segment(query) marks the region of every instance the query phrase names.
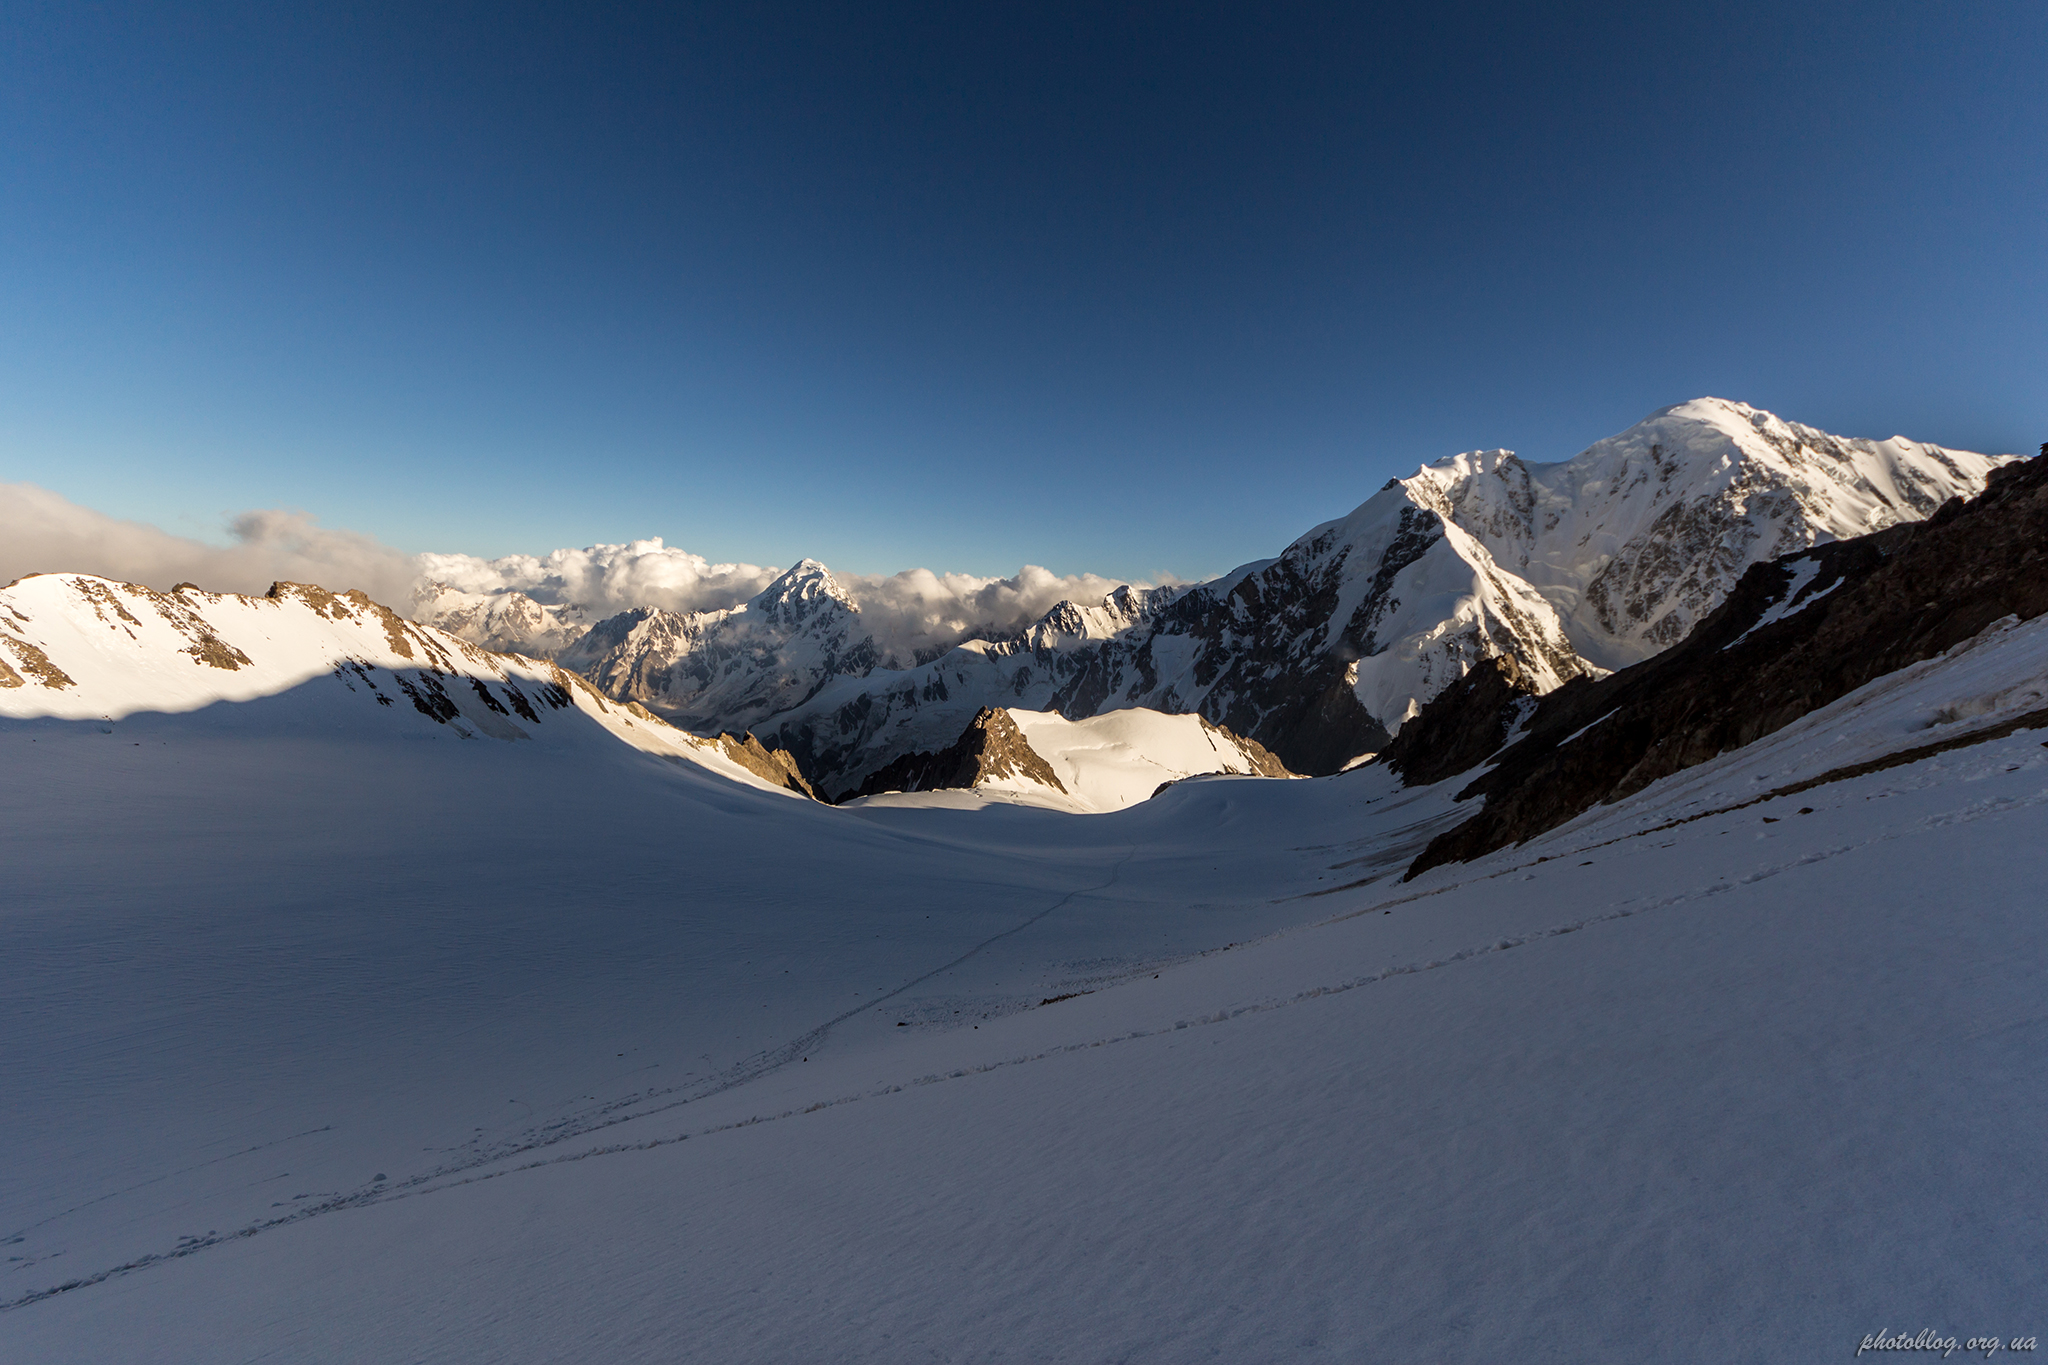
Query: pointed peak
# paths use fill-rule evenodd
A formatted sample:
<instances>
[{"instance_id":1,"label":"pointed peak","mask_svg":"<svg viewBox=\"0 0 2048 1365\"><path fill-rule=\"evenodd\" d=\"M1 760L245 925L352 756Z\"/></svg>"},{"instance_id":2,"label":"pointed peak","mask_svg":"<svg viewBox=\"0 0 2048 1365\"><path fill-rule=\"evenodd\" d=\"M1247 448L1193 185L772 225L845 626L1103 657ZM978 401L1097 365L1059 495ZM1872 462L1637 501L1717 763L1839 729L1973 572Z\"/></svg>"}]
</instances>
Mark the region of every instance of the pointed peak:
<instances>
[{"instance_id":1,"label":"pointed peak","mask_svg":"<svg viewBox=\"0 0 2048 1365\"><path fill-rule=\"evenodd\" d=\"M823 563L805 557L780 575L748 603L749 610L776 613L794 610L800 613L809 606L824 600L831 600L851 611L859 610L853 600Z\"/></svg>"}]
</instances>

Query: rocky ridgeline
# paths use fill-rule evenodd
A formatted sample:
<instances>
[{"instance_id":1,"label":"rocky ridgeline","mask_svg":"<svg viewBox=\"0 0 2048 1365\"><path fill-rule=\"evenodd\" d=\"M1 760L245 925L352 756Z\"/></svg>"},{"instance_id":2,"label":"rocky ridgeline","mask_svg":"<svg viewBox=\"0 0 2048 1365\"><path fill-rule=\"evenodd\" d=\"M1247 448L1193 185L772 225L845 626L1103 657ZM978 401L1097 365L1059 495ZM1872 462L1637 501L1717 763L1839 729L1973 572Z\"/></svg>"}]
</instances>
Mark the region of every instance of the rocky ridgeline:
<instances>
[{"instance_id":1,"label":"rocky ridgeline","mask_svg":"<svg viewBox=\"0 0 2048 1365\"><path fill-rule=\"evenodd\" d=\"M1727 597L1678 647L1608 677L1577 681L1535 700L1503 669L1476 670L1431 703L1384 757L1411 782L1437 781L1493 759L1458 797L1485 799L1471 819L1434 839L1412 865L1409 875L1515 844L1666 777L1758 739L1886 674L1941 654L2007 617L2026 622L2048 610L2048 457L1999 468L1976 499L1948 501L1928 520L1824 545L1750 568Z\"/></svg>"},{"instance_id":2,"label":"rocky ridgeline","mask_svg":"<svg viewBox=\"0 0 2048 1365\"><path fill-rule=\"evenodd\" d=\"M1061 603L1016 636L969 639L909 667L885 667L855 602L820 563L803 561L750 601L725 611L682 613L644 607L601 621L557 655L614 700L633 701L697 733L752 731L824 790L855 791L899 756L946 750L983 709L1045 710L1074 720L1132 707L1199 716L1264 745L1296 772L1327 774L1386 746L1438 696L1492 658L1512 661L1512 689L1533 696L1645 660L1684 638L1726 598L1751 564L1924 517L1948 498L1974 494L2001 460L1910 441L1843 439L1738 403L1704 398L1664 410L1567 461L1539 465L1498 450L1448 457L1389 484L1347 516L1313 529L1274 557L1192 588L1122 588L1096 604ZM492 612L467 600L456 605L475 631L572 630L576 610L512 602ZM1403 761L1441 766L1426 758L1412 740Z\"/></svg>"}]
</instances>

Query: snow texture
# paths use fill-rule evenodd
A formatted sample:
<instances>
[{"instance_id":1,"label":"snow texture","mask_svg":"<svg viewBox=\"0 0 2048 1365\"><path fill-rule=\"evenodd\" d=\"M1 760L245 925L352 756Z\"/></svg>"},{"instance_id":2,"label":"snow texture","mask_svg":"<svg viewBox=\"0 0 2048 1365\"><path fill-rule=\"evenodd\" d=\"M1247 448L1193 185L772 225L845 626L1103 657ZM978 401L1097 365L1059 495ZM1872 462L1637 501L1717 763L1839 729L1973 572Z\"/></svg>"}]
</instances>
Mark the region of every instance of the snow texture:
<instances>
[{"instance_id":1,"label":"snow texture","mask_svg":"<svg viewBox=\"0 0 2048 1365\"><path fill-rule=\"evenodd\" d=\"M1422 843L1463 816L1447 784L1404 790L1377 766L1309 781L1196 780L1095 820L1024 808L828 807L749 784L582 691L515 742L468 741L404 700L380 707L341 660L368 660L383 694L405 663L376 614L299 598L158 603L91 579L52 576L0 595L0 626L72 680L0 689L0 962L0 1238L6 1245L0 1357L20 1361L430 1359L439 1361L1676 1360L1847 1358L1878 1329L2037 1335L2048 1292L2041 1000L2048 978L2039 889L2048 871L2048 731L2025 730L1778 797L1807 778L2035 712L2048 694L2048 621L2005 623L1739 749L1487 859L1398 880ZM544 664L479 664L433 633L403 626L417 675L539 690ZM208 635L251 661L231 670L189 655Z\"/></svg>"}]
</instances>

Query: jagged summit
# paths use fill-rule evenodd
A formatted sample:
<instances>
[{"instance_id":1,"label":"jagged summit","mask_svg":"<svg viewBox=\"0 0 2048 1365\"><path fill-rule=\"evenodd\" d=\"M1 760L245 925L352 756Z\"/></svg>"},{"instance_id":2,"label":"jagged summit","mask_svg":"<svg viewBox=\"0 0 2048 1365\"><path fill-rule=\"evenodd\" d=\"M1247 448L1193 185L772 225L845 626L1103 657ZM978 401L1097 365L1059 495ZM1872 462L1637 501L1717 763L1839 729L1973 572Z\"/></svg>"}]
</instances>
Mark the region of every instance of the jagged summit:
<instances>
[{"instance_id":1,"label":"jagged summit","mask_svg":"<svg viewBox=\"0 0 2048 1365\"><path fill-rule=\"evenodd\" d=\"M1528 464L1507 451L1470 452L1427 465L1400 483L1419 504L1432 507L1483 545L1494 561L1532 586L1552 605L1575 652L1606 670L1631 664L1677 642L1726 595L1748 565L1826 541L1855 536L1928 515L1948 497L1972 495L2003 460L1894 437L1881 441L1837 437L1740 402L1708 397L1673 405L1561 462Z\"/></svg>"},{"instance_id":2,"label":"jagged summit","mask_svg":"<svg viewBox=\"0 0 2048 1365\"><path fill-rule=\"evenodd\" d=\"M1329 772L1384 746L1422 707L1484 660L1508 657L1531 696L1626 666L1670 647L1722 601L1752 563L1926 516L1946 498L1974 494L2003 460L1898 438L1877 441L1837 437L1743 403L1708 397L1671 405L1564 461L1530 462L1505 449L1469 451L1422 465L1283 549L1203 585L1120 589L1095 602L1063 601L1025 628L921 648L907 667L881 653L854 599L821 562L804 558L739 607L688 614L643 607L602 620L557 655L615 699L635 701L700 733L752 730L795 755L811 779L844 791L903 753L946 749L982 708L1055 711L1071 720L1129 707L1198 715L1268 747L1297 772ZM469 602L445 593L435 599L446 623L468 637L506 645L528 631L544 650L580 627L570 610L521 601Z\"/></svg>"},{"instance_id":3,"label":"jagged summit","mask_svg":"<svg viewBox=\"0 0 2048 1365\"><path fill-rule=\"evenodd\" d=\"M874 645L860 621L857 606L823 564L805 558L740 607L717 611L684 613L643 607L602 620L560 656L565 664L592 678L609 696L640 703L690 729L708 732L743 731L768 716L803 703L832 677L866 675L876 664Z\"/></svg>"},{"instance_id":4,"label":"jagged summit","mask_svg":"<svg viewBox=\"0 0 2048 1365\"><path fill-rule=\"evenodd\" d=\"M1541 695L1576 677L1595 677L1671 646L1724 598L1749 565L1804 547L1924 517L1949 497L1973 495L2005 460L1911 441L1843 439L1727 399L1703 398L1671 406L1564 462L1530 463L1505 450L1473 451L1441 459L1387 485L1346 515L1311 529L1279 554L1193 588L1125 591L1092 608L1064 602L1014 640L971 641L914 669L881 669L828 681L805 703L764 723L817 777L855 784L900 752L942 749L983 705L1055 711L1072 719L1130 706L1199 714L1265 745L1296 771L1331 772L1380 747L1430 700L1485 659L1512 657L1522 686Z\"/></svg>"},{"instance_id":5,"label":"jagged summit","mask_svg":"<svg viewBox=\"0 0 2048 1365\"><path fill-rule=\"evenodd\" d=\"M831 610L826 603L857 615L859 608L823 563L806 557L782 574L743 606L745 611L761 616L769 616L784 624L795 626L820 609Z\"/></svg>"}]
</instances>

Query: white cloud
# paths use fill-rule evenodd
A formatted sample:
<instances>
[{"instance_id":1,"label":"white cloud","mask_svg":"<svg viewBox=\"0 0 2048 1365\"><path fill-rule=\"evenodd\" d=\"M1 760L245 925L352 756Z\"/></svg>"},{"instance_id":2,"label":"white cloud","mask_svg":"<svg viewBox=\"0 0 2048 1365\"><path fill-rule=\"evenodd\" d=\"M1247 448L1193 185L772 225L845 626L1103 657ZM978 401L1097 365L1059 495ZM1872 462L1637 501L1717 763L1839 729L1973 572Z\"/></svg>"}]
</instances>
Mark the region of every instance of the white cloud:
<instances>
[{"instance_id":1,"label":"white cloud","mask_svg":"<svg viewBox=\"0 0 2048 1365\"><path fill-rule=\"evenodd\" d=\"M187 580L211 590L263 593L275 579L309 582L336 590L359 588L380 601L406 611L418 584L436 580L466 593L493 595L519 591L546 605L581 607L572 616L587 623L639 605L685 612L723 609L746 601L780 574L776 567L713 561L654 539L492 559L445 553L409 555L360 533L319 527L306 513L272 510L246 512L229 521L233 544L216 547L137 522L117 520L30 484L0 484L0 583L32 572L86 572L162 588ZM1008 633L1023 628L1063 599L1096 603L1122 581L1091 574L1057 575L1042 567L1027 566L1011 577L993 578L916 569L892 575L847 575L838 580L858 605L883 657L903 663L981 632Z\"/></svg>"},{"instance_id":2,"label":"white cloud","mask_svg":"<svg viewBox=\"0 0 2048 1365\"><path fill-rule=\"evenodd\" d=\"M587 623L639 605L683 612L718 610L738 605L765 588L782 570L749 564L715 563L652 538L627 544L556 550L544 556L516 555L493 560L453 554L419 555L422 576L469 593L493 594L517 590L548 606L581 605ZM1123 581L1089 574L1059 576L1035 565L1005 579L938 573L921 568L892 575L834 575L857 605L882 657L907 664L921 652L946 648L979 632L1010 633L1024 627L1062 600L1098 601Z\"/></svg>"},{"instance_id":3,"label":"white cloud","mask_svg":"<svg viewBox=\"0 0 2048 1365\"><path fill-rule=\"evenodd\" d=\"M1057 576L1043 567L1027 565L1011 578L984 578L960 574L939 574L920 568L889 576L846 576L839 580L857 604L881 654L906 665L921 651L947 647L980 633L1006 634L1022 629L1064 599L1092 605L1123 582L1090 574Z\"/></svg>"},{"instance_id":4,"label":"white cloud","mask_svg":"<svg viewBox=\"0 0 2048 1365\"><path fill-rule=\"evenodd\" d=\"M666 545L657 537L621 545L600 545L579 549L558 549L544 556L516 555L490 560L462 554L427 553L416 557L421 579L443 582L461 591L488 594L517 590L547 605L582 605L592 621L635 606L655 606L682 613L726 608L747 600L774 579L780 570L748 564L713 563L699 555Z\"/></svg>"},{"instance_id":5,"label":"white cloud","mask_svg":"<svg viewBox=\"0 0 2048 1365\"><path fill-rule=\"evenodd\" d=\"M278 510L250 511L233 518L228 527L235 543L222 547L174 535L147 524L115 519L32 484L0 484L0 583L36 572L80 572L167 589L183 580L211 590L261 594L276 580L308 582L335 589L360 588L379 601L404 603L416 570L410 557L363 534L320 527L306 513Z\"/></svg>"}]
</instances>

